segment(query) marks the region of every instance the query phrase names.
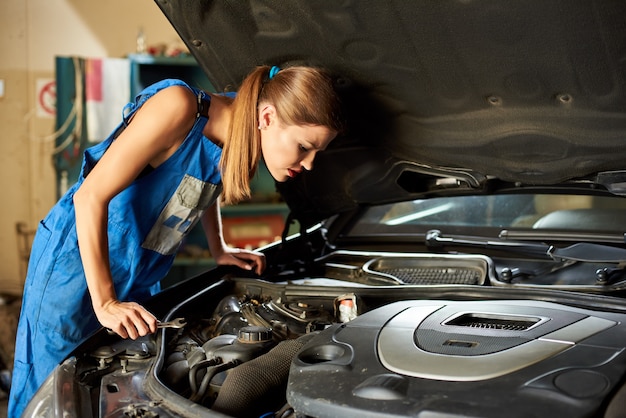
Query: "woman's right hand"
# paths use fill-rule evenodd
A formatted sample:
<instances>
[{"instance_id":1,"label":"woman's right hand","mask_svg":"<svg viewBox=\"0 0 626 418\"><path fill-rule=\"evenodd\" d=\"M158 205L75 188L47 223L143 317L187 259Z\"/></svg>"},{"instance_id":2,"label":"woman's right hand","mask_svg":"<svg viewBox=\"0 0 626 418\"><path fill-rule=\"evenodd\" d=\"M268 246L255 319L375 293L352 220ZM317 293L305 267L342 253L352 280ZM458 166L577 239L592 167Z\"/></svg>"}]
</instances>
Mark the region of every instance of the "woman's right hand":
<instances>
[{"instance_id":1,"label":"woman's right hand","mask_svg":"<svg viewBox=\"0 0 626 418\"><path fill-rule=\"evenodd\" d=\"M141 336L156 332L157 328L157 318L139 304L134 302L122 302L116 300L108 302L99 308L94 308L98 320L104 327L113 331L123 338L130 338L134 340Z\"/></svg>"}]
</instances>

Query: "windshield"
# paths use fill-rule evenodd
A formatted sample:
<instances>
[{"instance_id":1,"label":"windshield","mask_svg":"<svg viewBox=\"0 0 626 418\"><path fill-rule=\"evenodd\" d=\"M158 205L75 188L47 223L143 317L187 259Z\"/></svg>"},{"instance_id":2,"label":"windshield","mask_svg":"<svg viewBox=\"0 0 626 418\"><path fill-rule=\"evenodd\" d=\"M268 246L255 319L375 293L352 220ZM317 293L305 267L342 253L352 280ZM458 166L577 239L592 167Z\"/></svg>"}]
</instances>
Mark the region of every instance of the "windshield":
<instances>
[{"instance_id":1,"label":"windshield","mask_svg":"<svg viewBox=\"0 0 626 418\"><path fill-rule=\"evenodd\" d=\"M596 232L626 232L626 199L619 197L576 195L532 194L505 194L489 196L463 196L422 199L383 205L368 208L351 231L350 235L363 235L419 231L433 228L450 229L483 228L512 229L542 229Z\"/></svg>"}]
</instances>

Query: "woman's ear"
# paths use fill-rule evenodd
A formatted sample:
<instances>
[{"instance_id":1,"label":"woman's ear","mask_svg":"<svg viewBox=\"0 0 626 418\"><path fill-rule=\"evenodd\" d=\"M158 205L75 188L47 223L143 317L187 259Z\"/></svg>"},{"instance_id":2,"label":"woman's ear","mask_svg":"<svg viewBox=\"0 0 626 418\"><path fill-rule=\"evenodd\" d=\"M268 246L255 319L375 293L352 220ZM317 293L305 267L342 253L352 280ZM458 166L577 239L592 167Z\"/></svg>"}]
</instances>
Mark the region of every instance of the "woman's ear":
<instances>
[{"instance_id":1,"label":"woman's ear","mask_svg":"<svg viewBox=\"0 0 626 418\"><path fill-rule=\"evenodd\" d=\"M273 105L267 104L263 104L259 110L259 129L264 129L270 126L274 123L276 123L276 110Z\"/></svg>"}]
</instances>

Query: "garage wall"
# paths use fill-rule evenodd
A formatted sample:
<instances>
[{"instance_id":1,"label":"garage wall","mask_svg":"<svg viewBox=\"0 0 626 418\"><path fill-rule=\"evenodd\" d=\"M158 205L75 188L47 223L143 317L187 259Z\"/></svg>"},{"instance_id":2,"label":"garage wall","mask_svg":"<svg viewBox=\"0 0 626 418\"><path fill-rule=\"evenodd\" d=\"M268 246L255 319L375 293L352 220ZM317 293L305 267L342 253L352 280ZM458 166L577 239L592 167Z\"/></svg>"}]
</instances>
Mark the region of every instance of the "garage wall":
<instances>
[{"instance_id":1,"label":"garage wall","mask_svg":"<svg viewBox=\"0 0 626 418\"><path fill-rule=\"evenodd\" d=\"M5 84L0 100L0 182L2 197L0 207L0 293L21 294L25 270L25 261L20 253L30 242L31 236L17 233L17 223L21 224L24 231L34 230L40 220L56 201L55 175L52 163L54 117L48 110L54 91L41 88L55 77L55 56L122 57L135 52L137 32L142 28L148 45L180 43L178 36L153 0L3 0L0 3L0 79ZM43 91L48 94L37 97Z\"/></svg>"}]
</instances>

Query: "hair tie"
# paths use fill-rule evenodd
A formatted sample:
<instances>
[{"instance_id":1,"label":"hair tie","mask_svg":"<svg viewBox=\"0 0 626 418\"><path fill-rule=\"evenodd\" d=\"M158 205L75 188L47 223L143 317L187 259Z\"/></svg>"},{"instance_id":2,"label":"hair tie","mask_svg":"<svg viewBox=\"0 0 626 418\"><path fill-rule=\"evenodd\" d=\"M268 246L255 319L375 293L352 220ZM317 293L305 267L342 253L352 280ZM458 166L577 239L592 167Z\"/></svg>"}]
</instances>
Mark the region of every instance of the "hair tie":
<instances>
[{"instance_id":1,"label":"hair tie","mask_svg":"<svg viewBox=\"0 0 626 418\"><path fill-rule=\"evenodd\" d=\"M276 66L274 66L270 69L268 78L271 80L280 70L280 68Z\"/></svg>"}]
</instances>

